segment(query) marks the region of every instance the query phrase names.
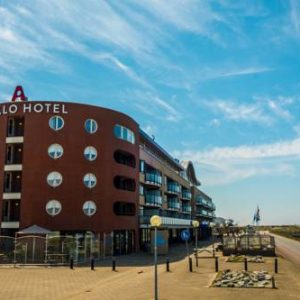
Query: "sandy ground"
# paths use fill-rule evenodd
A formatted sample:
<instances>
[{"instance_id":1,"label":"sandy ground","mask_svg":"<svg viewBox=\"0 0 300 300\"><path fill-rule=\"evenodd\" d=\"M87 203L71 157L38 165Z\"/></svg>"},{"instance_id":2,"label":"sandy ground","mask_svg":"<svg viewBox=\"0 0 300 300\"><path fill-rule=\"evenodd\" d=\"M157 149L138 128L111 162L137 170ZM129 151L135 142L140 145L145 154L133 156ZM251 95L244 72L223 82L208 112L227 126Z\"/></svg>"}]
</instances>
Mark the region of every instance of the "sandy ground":
<instances>
[{"instance_id":1,"label":"sandy ground","mask_svg":"<svg viewBox=\"0 0 300 300\"><path fill-rule=\"evenodd\" d=\"M153 299L153 277L152 256L136 256L118 259L117 272L112 271L108 261L97 265L94 272L87 267L82 267L71 270L66 267L27 267L13 268L4 266L0 268L0 300L6 300L14 299L31 300L39 299L46 300L72 299L76 300L83 299L89 300L94 299L100 300L117 299L129 300L140 299ZM279 257L279 274L275 274L277 289L261 289L213 288L209 287L215 276L214 259L201 259L197 269L194 262L194 272L190 274L187 257L176 257L177 261L171 263L171 273L166 272L165 264L159 265L159 300L174 299L241 299L265 299L275 300L280 299L300 299L300 269L285 259ZM267 270L273 274L274 268L274 258L268 258L265 264L249 263L249 270ZM220 269L243 269L243 263L226 263L224 257L220 257ZM128 261L134 262L134 266L128 265ZM161 257L161 262L165 259Z\"/></svg>"}]
</instances>

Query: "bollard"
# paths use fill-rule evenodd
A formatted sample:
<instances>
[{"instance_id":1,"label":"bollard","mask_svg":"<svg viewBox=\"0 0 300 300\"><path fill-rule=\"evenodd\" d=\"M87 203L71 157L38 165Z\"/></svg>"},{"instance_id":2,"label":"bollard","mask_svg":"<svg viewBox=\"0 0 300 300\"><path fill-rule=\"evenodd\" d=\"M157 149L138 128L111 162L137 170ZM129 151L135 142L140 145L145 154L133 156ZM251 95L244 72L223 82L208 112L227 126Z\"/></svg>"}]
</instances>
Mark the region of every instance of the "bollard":
<instances>
[{"instance_id":1,"label":"bollard","mask_svg":"<svg viewBox=\"0 0 300 300\"><path fill-rule=\"evenodd\" d=\"M215 272L218 272L219 270L218 258L216 255L215 260Z\"/></svg>"},{"instance_id":2,"label":"bollard","mask_svg":"<svg viewBox=\"0 0 300 300\"><path fill-rule=\"evenodd\" d=\"M112 271L116 271L116 259L114 256L112 259Z\"/></svg>"},{"instance_id":3,"label":"bollard","mask_svg":"<svg viewBox=\"0 0 300 300\"><path fill-rule=\"evenodd\" d=\"M73 269L74 264L74 260L72 256L70 259L70 269Z\"/></svg>"},{"instance_id":4,"label":"bollard","mask_svg":"<svg viewBox=\"0 0 300 300\"><path fill-rule=\"evenodd\" d=\"M189 258L189 271L192 272L193 272L192 258L190 256Z\"/></svg>"},{"instance_id":5,"label":"bollard","mask_svg":"<svg viewBox=\"0 0 300 300\"><path fill-rule=\"evenodd\" d=\"M272 281L272 288L275 289L276 288L275 284L275 280L273 275L271 279Z\"/></svg>"},{"instance_id":6,"label":"bollard","mask_svg":"<svg viewBox=\"0 0 300 300\"><path fill-rule=\"evenodd\" d=\"M94 266L95 262L94 258L91 258L91 270L94 270Z\"/></svg>"},{"instance_id":7,"label":"bollard","mask_svg":"<svg viewBox=\"0 0 300 300\"><path fill-rule=\"evenodd\" d=\"M170 262L169 258L166 258L166 271L169 272L170 272Z\"/></svg>"},{"instance_id":8,"label":"bollard","mask_svg":"<svg viewBox=\"0 0 300 300\"><path fill-rule=\"evenodd\" d=\"M278 271L278 260L279 259L275 258L274 265L275 272L277 275Z\"/></svg>"},{"instance_id":9,"label":"bollard","mask_svg":"<svg viewBox=\"0 0 300 300\"><path fill-rule=\"evenodd\" d=\"M248 262L246 256L244 259L244 270L247 271L248 271Z\"/></svg>"}]
</instances>

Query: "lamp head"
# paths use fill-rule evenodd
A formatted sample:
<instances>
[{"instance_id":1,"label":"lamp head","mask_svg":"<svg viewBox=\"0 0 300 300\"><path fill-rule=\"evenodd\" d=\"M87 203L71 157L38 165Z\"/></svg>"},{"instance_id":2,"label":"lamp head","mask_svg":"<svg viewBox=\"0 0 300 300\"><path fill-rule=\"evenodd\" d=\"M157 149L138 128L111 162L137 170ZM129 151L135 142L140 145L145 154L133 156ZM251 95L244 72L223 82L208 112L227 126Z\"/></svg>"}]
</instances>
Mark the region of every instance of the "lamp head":
<instances>
[{"instance_id":1,"label":"lamp head","mask_svg":"<svg viewBox=\"0 0 300 300\"><path fill-rule=\"evenodd\" d=\"M199 221L195 220L194 221L193 219L192 224L194 228L198 228L199 226Z\"/></svg>"},{"instance_id":2,"label":"lamp head","mask_svg":"<svg viewBox=\"0 0 300 300\"><path fill-rule=\"evenodd\" d=\"M151 226L155 227L159 227L160 226L162 222L161 217L157 215L154 215L150 218L150 222Z\"/></svg>"}]
</instances>

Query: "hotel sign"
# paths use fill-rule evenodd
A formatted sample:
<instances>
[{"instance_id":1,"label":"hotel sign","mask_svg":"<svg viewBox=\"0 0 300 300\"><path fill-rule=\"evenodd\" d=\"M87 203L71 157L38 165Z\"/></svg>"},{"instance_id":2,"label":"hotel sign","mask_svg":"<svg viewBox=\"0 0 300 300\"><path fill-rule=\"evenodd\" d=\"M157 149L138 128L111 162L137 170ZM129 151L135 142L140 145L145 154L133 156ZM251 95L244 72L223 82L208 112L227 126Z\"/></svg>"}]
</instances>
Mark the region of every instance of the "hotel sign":
<instances>
[{"instance_id":1,"label":"hotel sign","mask_svg":"<svg viewBox=\"0 0 300 300\"><path fill-rule=\"evenodd\" d=\"M11 102L14 103L0 105L0 116L2 115L22 113L40 113L63 114L68 114L68 111L66 109L65 104L59 103L42 103L28 102L27 98L24 93L22 86L17 86L12 97ZM20 102L17 104L15 103Z\"/></svg>"},{"instance_id":2,"label":"hotel sign","mask_svg":"<svg viewBox=\"0 0 300 300\"><path fill-rule=\"evenodd\" d=\"M40 113L61 114L68 114L65 104L59 103L41 103L27 102L28 101L17 104L3 104L0 108L0 116L3 115L11 114L24 113Z\"/></svg>"}]
</instances>

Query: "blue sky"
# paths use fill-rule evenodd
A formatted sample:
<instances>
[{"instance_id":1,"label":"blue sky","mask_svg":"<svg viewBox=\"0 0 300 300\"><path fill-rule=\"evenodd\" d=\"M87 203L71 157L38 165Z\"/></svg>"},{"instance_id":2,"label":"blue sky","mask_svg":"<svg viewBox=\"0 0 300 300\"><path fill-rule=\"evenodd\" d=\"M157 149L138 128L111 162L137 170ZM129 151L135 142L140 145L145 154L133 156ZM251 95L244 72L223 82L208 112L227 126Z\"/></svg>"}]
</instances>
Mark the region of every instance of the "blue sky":
<instances>
[{"instance_id":1,"label":"blue sky","mask_svg":"<svg viewBox=\"0 0 300 300\"><path fill-rule=\"evenodd\" d=\"M291 0L241 1L222 0L216 1L140 1L46 0L10 1L0 0L0 99L9 101L15 85L22 84L29 99L76 101L108 107L125 112L137 120L144 130L155 137L157 142L179 159L193 160L202 184L202 189L213 198L217 206L217 215L234 218L240 224L250 223L257 204L261 208L262 224L300 224L300 67L300 2Z\"/></svg>"}]
</instances>

